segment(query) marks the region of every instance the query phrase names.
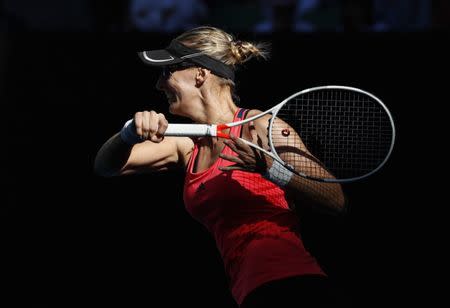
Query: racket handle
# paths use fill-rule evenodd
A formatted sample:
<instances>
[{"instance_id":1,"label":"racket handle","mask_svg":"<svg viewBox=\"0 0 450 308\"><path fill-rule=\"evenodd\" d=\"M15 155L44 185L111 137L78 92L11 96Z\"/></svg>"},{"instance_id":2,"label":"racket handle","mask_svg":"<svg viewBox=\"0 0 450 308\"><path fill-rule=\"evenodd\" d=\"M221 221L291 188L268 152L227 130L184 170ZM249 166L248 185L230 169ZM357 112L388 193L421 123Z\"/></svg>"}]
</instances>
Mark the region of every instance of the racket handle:
<instances>
[{"instance_id":1,"label":"racket handle","mask_svg":"<svg viewBox=\"0 0 450 308\"><path fill-rule=\"evenodd\" d=\"M217 136L217 125L197 124L169 124L164 134L166 136L179 136L192 137L213 136Z\"/></svg>"}]
</instances>

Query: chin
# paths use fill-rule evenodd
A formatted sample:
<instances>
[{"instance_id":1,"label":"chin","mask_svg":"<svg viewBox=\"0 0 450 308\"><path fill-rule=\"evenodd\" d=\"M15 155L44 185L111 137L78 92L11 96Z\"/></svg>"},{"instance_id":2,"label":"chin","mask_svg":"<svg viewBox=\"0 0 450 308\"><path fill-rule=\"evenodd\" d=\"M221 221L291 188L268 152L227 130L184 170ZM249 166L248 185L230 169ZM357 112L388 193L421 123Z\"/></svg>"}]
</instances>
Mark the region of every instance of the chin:
<instances>
[{"instance_id":1,"label":"chin","mask_svg":"<svg viewBox=\"0 0 450 308\"><path fill-rule=\"evenodd\" d=\"M169 113L176 115L178 115L177 109L178 109L175 105L177 104L175 103L171 103L169 106Z\"/></svg>"},{"instance_id":2,"label":"chin","mask_svg":"<svg viewBox=\"0 0 450 308\"><path fill-rule=\"evenodd\" d=\"M172 106L173 105L169 105L168 111L170 112L168 113L175 114L173 109Z\"/></svg>"}]
</instances>

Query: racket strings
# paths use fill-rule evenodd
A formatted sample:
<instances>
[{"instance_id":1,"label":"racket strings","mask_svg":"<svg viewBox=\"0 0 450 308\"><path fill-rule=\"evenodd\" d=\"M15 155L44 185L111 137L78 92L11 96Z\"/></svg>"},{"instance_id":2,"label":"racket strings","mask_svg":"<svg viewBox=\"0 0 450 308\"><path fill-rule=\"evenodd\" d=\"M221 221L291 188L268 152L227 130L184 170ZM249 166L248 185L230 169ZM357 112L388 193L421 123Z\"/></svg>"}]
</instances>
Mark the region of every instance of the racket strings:
<instances>
[{"instance_id":1,"label":"racket strings","mask_svg":"<svg viewBox=\"0 0 450 308\"><path fill-rule=\"evenodd\" d=\"M393 137L393 132L391 119L383 107L372 97L363 93L342 89L321 89L323 90L309 92L292 98L280 109L276 116L286 122L291 127L287 127L282 121L274 120L271 133L272 142L277 153L284 161L293 166L296 171L317 178L354 178L369 173L383 163L390 150ZM301 154L302 151L311 154L316 160Z\"/></svg>"}]
</instances>

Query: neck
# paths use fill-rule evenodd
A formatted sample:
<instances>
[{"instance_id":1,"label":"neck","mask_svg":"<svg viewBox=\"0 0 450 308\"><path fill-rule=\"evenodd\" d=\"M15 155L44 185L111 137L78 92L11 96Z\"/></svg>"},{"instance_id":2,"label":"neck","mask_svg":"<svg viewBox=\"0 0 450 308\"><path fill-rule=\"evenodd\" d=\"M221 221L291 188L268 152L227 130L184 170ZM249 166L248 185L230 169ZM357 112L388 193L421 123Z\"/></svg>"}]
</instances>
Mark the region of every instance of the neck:
<instances>
[{"instance_id":1,"label":"neck","mask_svg":"<svg viewBox=\"0 0 450 308\"><path fill-rule=\"evenodd\" d=\"M238 108L233 101L231 95L230 90L225 88L224 90L220 91L204 91L201 96L203 105L203 118L196 122L202 123L215 124L229 123L233 121L236 112ZM201 138L200 142L200 146L205 146L211 150L218 149L220 150L223 146L223 141L219 138L211 138Z\"/></svg>"},{"instance_id":2,"label":"neck","mask_svg":"<svg viewBox=\"0 0 450 308\"><path fill-rule=\"evenodd\" d=\"M198 122L212 124L228 123L233 121L234 115L238 108L233 101L231 95L230 90L225 87L218 91L209 90L202 92L202 102L204 107L204 111L202 116Z\"/></svg>"}]
</instances>

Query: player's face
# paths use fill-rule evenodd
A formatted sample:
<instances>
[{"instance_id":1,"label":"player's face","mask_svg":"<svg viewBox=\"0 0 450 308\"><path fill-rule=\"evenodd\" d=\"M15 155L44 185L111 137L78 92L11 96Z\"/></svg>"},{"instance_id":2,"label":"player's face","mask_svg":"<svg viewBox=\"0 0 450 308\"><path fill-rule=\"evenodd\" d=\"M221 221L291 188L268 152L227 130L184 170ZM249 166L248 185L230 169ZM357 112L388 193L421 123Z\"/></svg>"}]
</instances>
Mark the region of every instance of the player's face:
<instances>
[{"instance_id":1,"label":"player's face","mask_svg":"<svg viewBox=\"0 0 450 308\"><path fill-rule=\"evenodd\" d=\"M194 102L198 101L199 97L199 91L195 81L196 67L190 66L184 66L176 65L174 66L165 67L157 83L156 87L165 93L169 104L169 111L170 113L182 116L190 116L190 110L192 110Z\"/></svg>"}]
</instances>

